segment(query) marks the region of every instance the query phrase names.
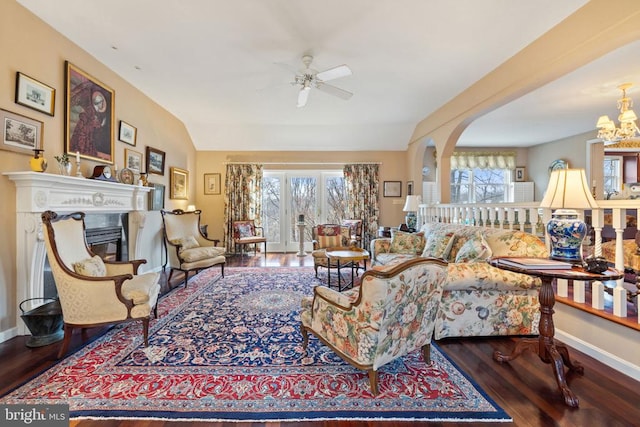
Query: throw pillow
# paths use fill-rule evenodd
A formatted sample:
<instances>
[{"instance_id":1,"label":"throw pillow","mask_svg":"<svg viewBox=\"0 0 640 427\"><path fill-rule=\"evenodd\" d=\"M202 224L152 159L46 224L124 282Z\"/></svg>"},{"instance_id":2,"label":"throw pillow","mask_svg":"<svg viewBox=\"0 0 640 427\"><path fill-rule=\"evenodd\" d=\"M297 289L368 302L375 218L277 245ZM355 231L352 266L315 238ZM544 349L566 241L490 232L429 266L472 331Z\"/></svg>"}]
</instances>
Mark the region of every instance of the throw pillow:
<instances>
[{"instance_id":1,"label":"throw pillow","mask_svg":"<svg viewBox=\"0 0 640 427\"><path fill-rule=\"evenodd\" d=\"M102 277L106 276L106 267L102 259L97 255L96 255L91 258L80 261L73 264L73 268L76 273L84 276L93 277Z\"/></svg>"},{"instance_id":2,"label":"throw pillow","mask_svg":"<svg viewBox=\"0 0 640 427\"><path fill-rule=\"evenodd\" d=\"M412 233L399 231L393 232L390 248L390 253L407 254L412 254L417 255L422 247L424 242L424 235L422 232L416 233Z\"/></svg>"},{"instance_id":3,"label":"throw pillow","mask_svg":"<svg viewBox=\"0 0 640 427\"><path fill-rule=\"evenodd\" d=\"M433 257L443 259L447 259L449 253L454 242L454 232L450 231L443 234L433 233L428 235L424 249L421 255L423 257Z\"/></svg>"},{"instance_id":4,"label":"throw pillow","mask_svg":"<svg viewBox=\"0 0 640 427\"><path fill-rule=\"evenodd\" d=\"M170 241L173 245L180 246L180 251L195 248L200 246L197 240L194 236L184 236Z\"/></svg>"},{"instance_id":5,"label":"throw pillow","mask_svg":"<svg viewBox=\"0 0 640 427\"><path fill-rule=\"evenodd\" d=\"M491 250L483 235L481 233L477 233L477 235L468 239L460 248L455 258L455 263L464 263L484 261L492 255Z\"/></svg>"},{"instance_id":6,"label":"throw pillow","mask_svg":"<svg viewBox=\"0 0 640 427\"><path fill-rule=\"evenodd\" d=\"M336 235L334 236L318 236L318 240L317 238L319 248L325 248L342 246L342 236L340 235Z\"/></svg>"},{"instance_id":7,"label":"throw pillow","mask_svg":"<svg viewBox=\"0 0 640 427\"><path fill-rule=\"evenodd\" d=\"M238 232L240 238L253 237L253 232L251 224L247 223L242 223L237 225Z\"/></svg>"}]
</instances>

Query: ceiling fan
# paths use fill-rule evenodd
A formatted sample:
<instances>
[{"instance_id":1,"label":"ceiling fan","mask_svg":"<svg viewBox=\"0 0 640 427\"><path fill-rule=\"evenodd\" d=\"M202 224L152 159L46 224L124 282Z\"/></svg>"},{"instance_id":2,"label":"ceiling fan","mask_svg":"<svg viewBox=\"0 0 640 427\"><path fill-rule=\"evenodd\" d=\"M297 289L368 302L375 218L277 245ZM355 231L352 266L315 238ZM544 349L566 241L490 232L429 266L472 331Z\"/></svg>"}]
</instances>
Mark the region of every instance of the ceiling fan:
<instances>
[{"instance_id":1,"label":"ceiling fan","mask_svg":"<svg viewBox=\"0 0 640 427\"><path fill-rule=\"evenodd\" d=\"M305 55L302 59L305 69L301 70L295 75L295 80L290 84L300 86L300 90L298 94L298 98L297 107L303 107L306 105L310 91L312 87L331 95L336 96L342 99L347 100L354 94L325 82L351 75L353 73L348 66L343 64L320 72L311 68L310 67L313 57L309 55Z\"/></svg>"}]
</instances>

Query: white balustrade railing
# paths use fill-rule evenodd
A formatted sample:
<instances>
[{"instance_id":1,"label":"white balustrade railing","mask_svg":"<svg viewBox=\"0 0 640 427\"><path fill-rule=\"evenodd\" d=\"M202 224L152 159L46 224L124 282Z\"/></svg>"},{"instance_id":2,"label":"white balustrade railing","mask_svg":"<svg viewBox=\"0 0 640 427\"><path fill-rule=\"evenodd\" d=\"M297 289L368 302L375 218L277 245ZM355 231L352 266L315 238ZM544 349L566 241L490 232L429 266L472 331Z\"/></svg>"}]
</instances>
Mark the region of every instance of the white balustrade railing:
<instances>
[{"instance_id":1,"label":"white balustrade railing","mask_svg":"<svg viewBox=\"0 0 640 427\"><path fill-rule=\"evenodd\" d=\"M525 203L465 204L423 204L419 206L418 217L418 228L429 222L441 222L525 231L545 239L548 249L550 247L548 236L545 231L547 222L551 219L551 210L547 208L540 208L537 202ZM587 211L578 211L582 218L587 217L587 221L593 229L592 251L594 256L602 256L603 230L612 231L615 235L615 268L621 271L625 269L623 244L625 231L633 233L627 226L627 218L632 219L634 224L637 224L637 219L640 215L640 199L638 200L598 200L598 208ZM607 288L600 282L593 282L591 290L591 307L597 310L604 310L605 292L612 293L613 316L626 317L629 292L638 293L638 288L624 283L624 279L619 279L612 290ZM573 281L573 301L585 304L585 282ZM569 281L558 279L558 296L569 297ZM635 300L637 308L638 296Z\"/></svg>"}]
</instances>

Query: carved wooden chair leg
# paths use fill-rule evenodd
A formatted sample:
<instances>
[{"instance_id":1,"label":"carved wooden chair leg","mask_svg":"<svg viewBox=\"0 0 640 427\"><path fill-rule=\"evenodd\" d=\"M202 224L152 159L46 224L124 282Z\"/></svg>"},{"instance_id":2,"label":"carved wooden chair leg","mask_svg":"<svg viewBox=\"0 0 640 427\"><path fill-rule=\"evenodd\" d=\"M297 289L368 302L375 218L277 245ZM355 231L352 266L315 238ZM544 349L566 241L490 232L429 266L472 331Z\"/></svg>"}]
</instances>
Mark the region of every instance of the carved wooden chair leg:
<instances>
[{"instance_id":1,"label":"carved wooden chair leg","mask_svg":"<svg viewBox=\"0 0 640 427\"><path fill-rule=\"evenodd\" d=\"M422 351L423 359L426 364L431 364L430 351L431 348L430 343L429 343L422 345Z\"/></svg>"},{"instance_id":2,"label":"carved wooden chair leg","mask_svg":"<svg viewBox=\"0 0 640 427\"><path fill-rule=\"evenodd\" d=\"M302 324L301 327L301 331L303 338L303 349L306 351L308 344L309 336L308 338L308 333L306 329Z\"/></svg>"},{"instance_id":3,"label":"carved wooden chair leg","mask_svg":"<svg viewBox=\"0 0 640 427\"><path fill-rule=\"evenodd\" d=\"M378 395L378 374L376 370L371 369L369 370L368 371L368 375L369 377L371 390L373 395Z\"/></svg>"},{"instance_id":4,"label":"carved wooden chair leg","mask_svg":"<svg viewBox=\"0 0 640 427\"><path fill-rule=\"evenodd\" d=\"M63 342L62 343L57 356L58 359L62 358L66 353L67 353L73 332L73 327L66 324L65 324L63 328L64 332Z\"/></svg>"},{"instance_id":5,"label":"carved wooden chair leg","mask_svg":"<svg viewBox=\"0 0 640 427\"><path fill-rule=\"evenodd\" d=\"M143 329L144 343L145 347L148 347L148 339L149 321L149 317L146 317L142 319Z\"/></svg>"}]
</instances>

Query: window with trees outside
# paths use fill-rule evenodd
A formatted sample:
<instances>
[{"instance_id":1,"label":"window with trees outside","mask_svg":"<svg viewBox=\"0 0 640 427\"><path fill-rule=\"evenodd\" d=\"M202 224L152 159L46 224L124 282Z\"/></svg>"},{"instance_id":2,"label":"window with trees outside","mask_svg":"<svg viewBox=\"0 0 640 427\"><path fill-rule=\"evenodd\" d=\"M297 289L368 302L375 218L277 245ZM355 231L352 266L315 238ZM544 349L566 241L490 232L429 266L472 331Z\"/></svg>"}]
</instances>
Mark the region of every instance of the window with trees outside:
<instances>
[{"instance_id":1,"label":"window with trees outside","mask_svg":"<svg viewBox=\"0 0 640 427\"><path fill-rule=\"evenodd\" d=\"M497 203L508 202L512 200L511 181L511 170L498 168L494 169L478 168L472 169L453 169L451 172L451 203Z\"/></svg>"},{"instance_id":2,"label":"window with trees outside","mask_svg":"<svg viewBox=\"0 0 640 427\"><path fill-rule=\"evenodd\" d=\"M604 167L603 174L605 199L609 199L611 195L616 194L622 191L622 170L623 156L605 156L604 161Z\"/></svg>"}]
</instances>

